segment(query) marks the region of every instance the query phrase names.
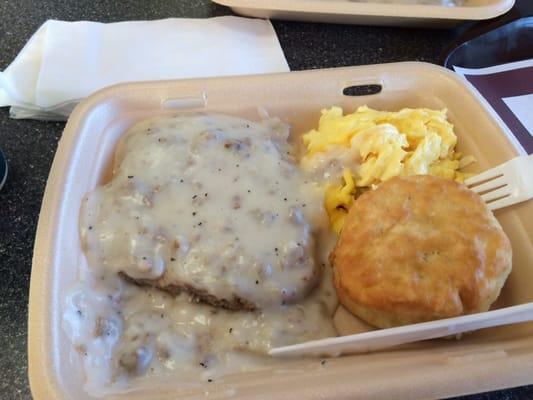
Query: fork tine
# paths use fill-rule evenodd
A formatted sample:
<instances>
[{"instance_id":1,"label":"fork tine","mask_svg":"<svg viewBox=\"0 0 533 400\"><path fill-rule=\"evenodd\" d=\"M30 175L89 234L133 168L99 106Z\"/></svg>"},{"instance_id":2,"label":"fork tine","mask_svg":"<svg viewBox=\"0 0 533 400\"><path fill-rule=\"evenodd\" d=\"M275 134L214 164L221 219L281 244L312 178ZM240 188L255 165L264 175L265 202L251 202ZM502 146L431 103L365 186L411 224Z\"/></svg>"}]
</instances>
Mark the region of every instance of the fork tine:
<instances>
[{"instance_id":1,"label":"fork tine","mask_svg":"<svg viewBox=\"0 0 533 400\"><path fill-rule=\"evenodd\" d=\"M472 190L478 193L479 193L493 189L503 185L507 184L505 175L503 175L499 177L485 182L477 186L471 187L469 188Z\"/></svg>"},{"instance_id":2,"label":"fork tine","mask_svg":"<svg viewBox=\"0 0 533 400\"><path fill-rule=\"evenodd\" d=\"M516 203L517 202L515 197L513 196L508 196L500 199L487 204L488 209L492 211L512 205Z\"/></svg>"},{"instance_id":3,"label":"fork tine","mask_svg":"<svg viewBox=\"0 0 533 400\"><path fill-rule=\"evenodd\" d=\"M502 197L507 196L512 194L512 188L508 185L498 189L488 192L482 195L481 196L484 201L487 202L498 199Z\"/></svg>"},{"instance_id":4,"label":"fork tine","mask_svg":"<svg viewBox=\"0 0 533 400\"><path fill-rule=\"evenodd\" d=\"M495 178L503 174L504 173L502 172L501 165L494 168L485 171L481 173L469 178L465 180L465 184L468 186L477 184L484 181Z\"/></svg>"}]
</instances>

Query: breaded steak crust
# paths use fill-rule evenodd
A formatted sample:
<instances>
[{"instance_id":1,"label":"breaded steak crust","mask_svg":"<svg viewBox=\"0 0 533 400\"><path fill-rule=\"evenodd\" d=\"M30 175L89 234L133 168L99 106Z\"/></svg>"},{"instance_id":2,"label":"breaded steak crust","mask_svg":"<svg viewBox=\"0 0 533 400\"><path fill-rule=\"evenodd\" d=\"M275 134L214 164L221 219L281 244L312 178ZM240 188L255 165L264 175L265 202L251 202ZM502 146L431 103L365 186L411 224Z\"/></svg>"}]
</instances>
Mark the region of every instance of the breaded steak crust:
<instances>
[{"instance_id":1,"label":"breaded steak crust","mask_svg":"<svg viewBox=\"0 0 533 400\"><path fill-rule=\"evenodd\" d=\"M397 177L380 184L377 189L365 193L358 198L350 210L336 246L330 257L334 270L335 284L341 303L353 313L372 325L383 328L486 311L496 299L512 267L512 252L510 242L498 222L478 195L461 184L432 176L421 175L408 177Z\"/></svg>"}]
</instances>

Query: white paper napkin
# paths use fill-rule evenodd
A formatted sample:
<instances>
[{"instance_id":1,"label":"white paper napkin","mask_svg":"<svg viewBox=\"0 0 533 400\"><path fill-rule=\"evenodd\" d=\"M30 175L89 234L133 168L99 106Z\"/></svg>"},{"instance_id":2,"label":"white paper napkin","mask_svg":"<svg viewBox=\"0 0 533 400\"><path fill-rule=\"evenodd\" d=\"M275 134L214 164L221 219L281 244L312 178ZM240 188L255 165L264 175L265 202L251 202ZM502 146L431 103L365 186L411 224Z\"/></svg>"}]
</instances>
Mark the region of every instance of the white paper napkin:
<instances>
[{"instance_id":1,"label":"white paper napkin","mask_svg":"<svg viewBox=\"0 0 533 400\"><path fill-rule=\"evenodd\" d=\"M285 72L289 69L273 27L269 21L226 16L207 19L169 19L153 21L137 21L113 23L48 21L39 28L16 58L0 75L0 106L11 106L10 115L14 118L65 119L79 100L106 86L122 82L267 73L272 72Z\"/></svg>"}]
</instances>

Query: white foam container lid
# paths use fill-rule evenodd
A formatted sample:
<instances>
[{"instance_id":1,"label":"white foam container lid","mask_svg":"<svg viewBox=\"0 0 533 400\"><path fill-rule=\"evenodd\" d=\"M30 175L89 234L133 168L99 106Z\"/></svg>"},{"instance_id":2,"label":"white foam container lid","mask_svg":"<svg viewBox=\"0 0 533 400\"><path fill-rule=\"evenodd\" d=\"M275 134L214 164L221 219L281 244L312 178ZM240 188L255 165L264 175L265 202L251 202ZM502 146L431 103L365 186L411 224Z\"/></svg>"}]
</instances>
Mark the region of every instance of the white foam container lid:
<instances>
[{"instance_id":1,"label":"white foam container lid","mask_svg":"<svg viewBox=\"0 0 533 400\"><path fill-rule=\"evenodd\" d=\"M59 144L47 184L37 230L32 268L29 311L29 373L31 389L35 399L90 399L83 389L83 373L79 356L61 329L62 303L67 290L77 278L78 268L85 262L78 234L79 207L84 194L108 179L115 145L123 133L134 123L150 116L195 111L219 112L257 119L257 107L262 107L292 125L292 141L316 125L322 108L338 105L348 112L363 104L383 110L395 110L405 107L445 108L458 136L458 149L466 154L473 154L478 161L471 171L480 171L514 157L518 152L499 125L460 78L444 68L424 63L410 62L266 75L123 84L105 89L84 100L71 115ZM388 351L329 359L325 366L316 359L279 360L273 367L265 370L230 376L214 383L202 383L187 387L170 381L169 386L112 397L122 399L196 398L201 397L244 399L256 398L285 399L329 398L342 399L361 397L368 399L444 397L533 383L533 322L472 332L460 340L436 340L394 348ZM495 306L501 308L533 301L533 201L498 210L496 214L513 246L513 269ZM344 334L360 331L363 326L341 307L335 316L339 329ZM344 96L343 89L351 85L382 85L379 94L360 96Z\"/></svg>"},{"instance_id":2,"label":"white foam container lid","mask_svg":"<svg viewBox=\"0 0 533 400\"><path fill-rule=\"evenodd\" d=\"M216 3L231 7L234 12L247 16L264 18L350 24L371 25L383 25L442 28L455 26L465 21L474 20L483 20L496 17L508 11L513 5L516 0L466 0L462 6L451 6L419 4L402 4L356 1L358 0L212 0Z\"/></svg>"}]
</instances>

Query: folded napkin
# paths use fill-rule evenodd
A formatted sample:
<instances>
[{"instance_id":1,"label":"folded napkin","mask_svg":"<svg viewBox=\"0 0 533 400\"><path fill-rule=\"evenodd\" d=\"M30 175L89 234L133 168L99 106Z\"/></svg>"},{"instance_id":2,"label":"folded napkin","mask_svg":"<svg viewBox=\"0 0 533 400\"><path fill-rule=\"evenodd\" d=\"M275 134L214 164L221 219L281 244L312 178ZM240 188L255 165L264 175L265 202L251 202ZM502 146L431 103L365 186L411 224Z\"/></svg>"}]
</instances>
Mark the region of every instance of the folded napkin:
<instances>
[{"instance_id":1,"label":"folded napkin","mask_svg":"<svg viewBox=\"0 0 533 400\"><path fill-rule=\"evenodd\" d=\"M101 88L121 82L251 74L288 71L289 69L270 21L227 16L207 19L169 19L153 21L137 21L113 23L48 21L39 28L16 58L0 75L0 106L11 106L10 114L12 118L65 119L80 100Z\"/></svg>"}]
</instances>

